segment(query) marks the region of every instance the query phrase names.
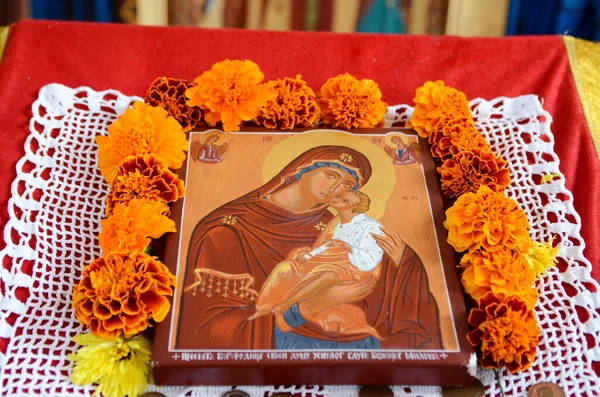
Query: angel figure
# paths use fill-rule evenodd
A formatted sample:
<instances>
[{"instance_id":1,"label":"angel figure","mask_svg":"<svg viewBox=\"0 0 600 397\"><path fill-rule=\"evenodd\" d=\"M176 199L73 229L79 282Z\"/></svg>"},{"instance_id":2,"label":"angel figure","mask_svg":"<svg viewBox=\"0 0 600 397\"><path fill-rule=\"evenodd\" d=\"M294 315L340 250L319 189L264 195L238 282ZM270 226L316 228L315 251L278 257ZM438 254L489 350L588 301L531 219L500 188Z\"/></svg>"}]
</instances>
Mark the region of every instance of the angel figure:
<instances>
[{"instance_id":1,"label":"angel figure","mask_svg":"<svg viewBox=\"0 0 600 397\"><path fill-rule=\"evenodd\" d=\"M410 144L407 143L404 137L400 136L395 136L391 138L392 145L393 143L396 147L395 148L385 145L384 149L387 154L392 158L394 164L399 165L406 165L420 162L419 161L419 146L418 142L414 142Z\"/></svg>"},{"instance_id":2,"label":"angel figure","mask_svg":"<svg viewBox=\"0 0 600 397\"><path fill-rule=\"evenodd\" d=\"M224 143L220 145L215 144L219 141L220 136L216 133L208 134L203 144L199 141L194 141L191 146L190 152L191 156L194 161L200 161L206 163L218 163L222 161L224 153L228 150L228 144Z\"/></svg>"}]
</instances>

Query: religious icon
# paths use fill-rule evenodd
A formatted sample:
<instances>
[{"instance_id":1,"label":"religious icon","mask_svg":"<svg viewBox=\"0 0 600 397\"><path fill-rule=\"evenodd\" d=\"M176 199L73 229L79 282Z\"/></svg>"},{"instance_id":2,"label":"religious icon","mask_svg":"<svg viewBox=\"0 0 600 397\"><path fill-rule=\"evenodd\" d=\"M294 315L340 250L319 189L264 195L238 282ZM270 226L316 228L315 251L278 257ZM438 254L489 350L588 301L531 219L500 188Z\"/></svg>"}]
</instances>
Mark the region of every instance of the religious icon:
<instances>
[{"instance_id":1,"label":"religious icon","mask_svg":"<svg viewBox=\"0 0 600 397\"><path fill-rule=\"evenodd\" d=\"M408 144L406 140L403 136L399 135L391 137L391 142L395 147L385 145L384 149L387 155L392 158L394 165L404 165L413 164L419 162L419 145L415 142Z\"/></svg>"},{"instance_id":2,"label":"religious icon","mask_svg":"<svg viewBox=\"0 0 600 397\"><path fill-rule=\"evenodd\" d=\"M218 163L222 161L224 153L228 150L228 144L224 143L220 145L217 144L221 137L220 133L213 132L208 134L203 144L200 141L196 140L192 142L190 150L190 156L194 162L198 161L206 163Z\"/></svg>"},{"instance_id":3,"label":"religious icon","mask_svg":"<svg viewBox=\"0 0 600 397\"><path fill-rule=\"evenodd\" d=\"M337 132L335 144L313 145L327 135L315 133L276 137L280 144L264 137L251 143L252 134L231 134L228 139L236 142L239 153L231 156L246 165L263 163L263 172L267 167L272 176L237 196L214 201L216 207L195 221L192 232L185 238L185 252L181 252L179 277L183 293L180 297L175 347L185 349L221 348L226 349L342 349L349 346L365 349L392 348L443 349L438 303L430 287L421 257L404 239L398 227L409 230L402 222L410 218L385 205L398 191L396 180L403 175L386 162L378 145L367 141L368 137L356 137ZM396 134L391 136L391 142L408 151L399 158L406 164L417 161L415 142ZM194 181L188 178L186 199L193 207L185 212L193 211ZM203 147L214 144L219 137L208 132ZM277 168L267 164L270 158L280 158ZM293 151L298 152L302 139L306 148L292 157ZM246 178L240 178L235 185L246 184ZM220 183L227 172L218 172ZM432 228L428 210L424 215ZM199 202L207 203L207 196ZM352 147L343 144L352 141Z\"/></svg>"},{"instance_id":4,"label":"religious icon","mask_svg":"<svg viewBox=\"0 0 600 397\"><path fill-rule=\"evenodd\" d=\"M467 322L453 249L445 242L444 211L433 159L428 154L427 143L413 131L377 129L370 133L353 134L345 131L317 130L302 132L244 131L228 134L227 161L208 162L199 159L222 159L222 151L198 150L199 145L216 147L225 137L212 131L190 133L190 161L178 173L186 182L186 197L171 208L179 232L166 239L164 259L178 279L168 320L157 326L153 356L158 362L155 373L161 381L180 382L179 374L188 374L184 381L203 384L240 381L252 383L266 375L265 368L278 368L284 359L288 382L324 382L314 375L326 367L336 382L365 382L364 378L348 378L336 367L353 368L348 374L360 374L375 361L415 368L436 367L437 377L451 376L450 383L471 378L464 366L473 349L456 336L466 333ZM295 375L296 364L309 367L311 376ZM249 369L245 378L237 378L239 364ZM214 368L223 368L223 378L210 377ZM280 372L277 379L264 378L264 382L282 381ZM413 381L409 374L403 382Z\"/></svg>"}]
</instances>

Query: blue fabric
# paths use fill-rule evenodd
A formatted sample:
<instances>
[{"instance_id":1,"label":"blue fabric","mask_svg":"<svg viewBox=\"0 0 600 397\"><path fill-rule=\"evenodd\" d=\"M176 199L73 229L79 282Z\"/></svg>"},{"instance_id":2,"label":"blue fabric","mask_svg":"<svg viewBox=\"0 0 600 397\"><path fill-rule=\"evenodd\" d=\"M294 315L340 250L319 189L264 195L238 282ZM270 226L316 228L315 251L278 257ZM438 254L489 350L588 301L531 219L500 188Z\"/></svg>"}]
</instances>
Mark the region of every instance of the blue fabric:
<instances>
[{"instance_id":1,"label":"blue fabric","mask_svg":"<svg viewBox=\"0 0 600 397\"><path fill-rule=\"evenodd\" d=\"M33 19L68 20L110 22L114 21L115 9L115 0L95 0L91 1L87 0L31 0L31 15Z\"/></svg>"},{"instance_id":2,"label":"blue fabric","mask_svg":"<svg viewBox=\"0 0 600 397\"><path fill-rule=\"evenodd\" d=\"M356 182L352 190L356 190L360 186L358 178L358 174L355 171L340 164L331 162L323 161L319 162L302 169L296 173L296 179L298 180L306 173L321 167L335 167L340 169L348 173L353 177Z\"/></svg>"},{"instance_id":3,"label":"blue fabric","mask_svg":"<svg viewBox=\"0 0 600 397\"><path fill-rule=\"evenodd\" d=\"M357 32L391 33L404 33L404 25L400 11L400 0L373 0L363 16L360 20L357 27Z\"/></svg>"},{"instance_id":4,"label":"blue fabric","mask_svg":"<svg viewBox=\"0 0 600 397\"><path fill-rule=\"evenodd\" d=\"M301 176L313 170L323 167L335 167L340 169L348 173L355 179L356 183L352 190L358 189L359 185L359 178L357 173L353 170L343 166L335 162L317 162L309 166L304 168L297 172L295 179L298 180L302 177Z\"/></svg>"},{"instance_id":5,"label":"blue fabric","mask_svg":"<svg viewBox=\"0 0 600 397\"><path fill-rule=\"evenodd\" d=\"M600 40L600 0L511 0L507 28L507 35L524 34L528 35L543 34L564 34L596 41Z\"/></svg>"},{"instance_id":6,"label":"blue fabric","mask_svg":"<svg viewBox=\"0 0 600 397\"><path fill-rule=\"evenodd\" d=\"M406 147L404 147L401 149L396 148L396 154L398 157L398 159L402 159L402 157L405 153L407 151Z\"/></svg>"},{"instance_id":7,"label":"blue fabric","mask_svg":"<svg viewBox=\"0 0 600 397\"><path fill-rule=\"evenodd\" d=\"M30 7L31 5L31 17L35 19L43 19L64 20L68 19L67 14L67 5L65 0L31 0Z\"/></svg>"},{"instance_id":8,"label":"blue fabric","mask_svg":"<svg viewBox=\"0 0 600 397\"><path fill-rule=\"evenodd\" d=\"M371 336L367 338L352 342L340 342L311 338L295 334L292 332L283 332L276 326L274 331L275 341L275 348L281 350L294 350L301 349L305 350L312 349L381 349L380 341ZM301 315L298 308L298 304L294 304L284 315L284 318L289 325L294 328L307 322Z\"/></svg>"},{"instance_id":9,"label":"blue fabric","mask_svg":"<svg viewBox=\"0 0 600 397\"><path fill-rule=\"evenodd\" d=\"M588 4L588 0L559 0L560 5L557 11L553 28L553 33L560 34L569 34L582 25L584 18L584 13Z\"/></svg>"},{"instance_id":10,"label":"blue fabric","mask_svg":"<svg viewBox=\"0 0 600 397\"><path fill-rule=\"evenodd\" d=\"M593 0L593 6L595 18L594 19L594 27L593 32L591 38L593 41L600 42L600 0Z\"/></svg>"},{"instance_id":11,"label":"blue fabric","mask_svg":"<svg viewBox=\"0 0 600 397\"><path fill-rule=\"evenodd\" d=\"M283 332L276 327L275 330L275 349L282 350L305 350L324 349L328 350L341 349L345 350L356 349L380 349L381 347L379 340L371 336L364 339L352 342L339 342L319 339L315 339L295 334L292 332Z\"/></svg>"},{"instance_id":12,"label":"blue fabric","mask_svg":"<svg viewBox=\"0 0 600 397\"><path fill-rule=\"evenodd\" d=\"M530 35L539 34L548 34L552 31L554 19L558 8L558 0L523 0L521 1L511 2L511 6L509 10L509 24L507 28L507 34L526 34Z\"/></svg>"},{"instance_id":13,"label":"blue fabric","mask_svg":"<svg viewBox=\"0 0 600 397\"><path fill-rule=\"evenodd\" d=\"M521 5L521 0L511 0L510 2L508 19L507 24L507 29L506 34L507 36L512 35L516 35L518 30L519 20L519 12Z\"/></svg>"},{"instance_id":14,"label":"blue fabric","mask_svg":"<svg viewBox=\"0 0 600 397\"><path fill-rule=\"evenodd\" d=\"M109 22L113 21L113 1L105 0L93 0L93 13L94 21L101 22Z\"/></svg>"},{"instance_id":15,"label":"blue fabric","mask_svg":"<svg viewBox=\"0 0 600 397\"><path fill-rule=\"evenodd\" d=\"M294 304L289 310L285 312L283 316L286 322L293 328L297 327L305 323L306 321L301 315L299 311L298 304Z\"/></svg>"},{"instance_id":16,"label":"blue fabric","mask_svg":"<svg viewBox=\"0 0 600 397\"><path fill-rule=\"evenodd\" d=\"M73 8L72 6L73 14L73 20L80 21L85 21L87 18L88 8L89 2L84 1L80 0L76 0L74 1L73 2Z\"/></svg>"}]
</instances>

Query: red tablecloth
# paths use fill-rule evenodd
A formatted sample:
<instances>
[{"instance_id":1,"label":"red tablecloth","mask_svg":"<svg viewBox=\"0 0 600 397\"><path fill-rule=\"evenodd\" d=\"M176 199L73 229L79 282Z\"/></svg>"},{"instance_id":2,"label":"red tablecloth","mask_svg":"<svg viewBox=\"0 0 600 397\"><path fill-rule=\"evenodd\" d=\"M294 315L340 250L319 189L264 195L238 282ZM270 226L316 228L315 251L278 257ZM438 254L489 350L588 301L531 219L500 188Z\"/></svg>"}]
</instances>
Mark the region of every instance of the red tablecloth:
<instances>
[{"instance_id":1,"label":"red tablecloth","mask_svg":"<svg viewBox=\"0 0 600 397\"><path fill-rule=\"evenodd\" d=\"M600 217L600 164L585 120L562 38L558 36L516 37L502 39L352 34L218 30L173 27L169 28L123 25L30 21L23 21L12 26L0 65L0 136L3 150L0 159L0 225L3 229L8 217L6 205L10 195L10 185L15 176L15 163L24 155L23 145L27 135L32 103L43 85L50 83L61 83L71 87L88 86L96 90L114 88L126 94L143 96L149 83L158 76L193 78L224 58L253 60L259 64L268 79L301 74L316 91L328 77L344 72L373 79L379 83L388 104L411 103L415 88L429 80L441 79L465 92L470 99L537 94L554 119L552 128L556 141L555 149L561 160L560 169L566 177L567 188L574 193L576 209L582 217L582 234L587 244L585 255L594 265L593 276L600 281L600 232L595 223Z\"/></svg>"}]
</instances>

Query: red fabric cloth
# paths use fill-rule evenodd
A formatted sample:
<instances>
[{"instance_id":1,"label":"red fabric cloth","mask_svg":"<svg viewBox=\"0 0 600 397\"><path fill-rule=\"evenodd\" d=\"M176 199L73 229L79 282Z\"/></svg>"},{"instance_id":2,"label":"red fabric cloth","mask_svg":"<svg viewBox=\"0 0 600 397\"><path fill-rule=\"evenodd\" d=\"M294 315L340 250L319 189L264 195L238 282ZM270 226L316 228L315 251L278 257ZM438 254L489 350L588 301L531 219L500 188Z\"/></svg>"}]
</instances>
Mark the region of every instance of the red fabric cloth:
<instances>
[{"instance_id":1,"label":"red fabric cloth","mask_svg":"<svg viewBox=\"0 0 600 397\"><path fill-rule=\"evenodd\" d=\"M585 255L594 265L593 276L600 281L600 231L593 223L600 218L600 165L584 117L562 40L559 36L544 37L475 38L286 32L227 30L210 30L176 27L171 28L39 21L23 21L12 26L0 68L0 137L3 149L0 159L0 227L4 227L9 216L6 207L15 173L15 163L23 156L32 104L42 86L49 83L61 83L71 87L88 86L96 90L114 88L126 94L143 96L150 83L158 76L193 78L224 58L253 60L259 64L268 79L301 74L313 88L317 89L330 77L343 72L373 79L379 83L386 101L391 104L411 103L415 89L426 81L440 79L464 92L470 98L482 97L488 99L500 96L538 95L554 119L552 128L556 141L555 149L561 160L560 170L565 174L567 188L574 193L575 207L582 219L582 234L587 244Z\"/></svg>"}]
</instances>

